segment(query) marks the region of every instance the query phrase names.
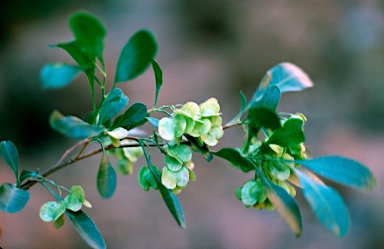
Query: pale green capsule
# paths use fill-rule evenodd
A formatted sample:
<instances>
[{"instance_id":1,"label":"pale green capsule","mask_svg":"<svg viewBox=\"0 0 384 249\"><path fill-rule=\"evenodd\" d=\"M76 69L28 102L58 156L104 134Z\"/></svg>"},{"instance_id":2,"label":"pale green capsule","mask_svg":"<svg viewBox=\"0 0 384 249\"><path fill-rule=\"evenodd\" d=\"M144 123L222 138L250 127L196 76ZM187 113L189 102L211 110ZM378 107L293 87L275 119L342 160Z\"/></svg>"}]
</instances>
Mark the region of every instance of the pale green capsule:
<instances>
[{"instance_id":1,"label":"pale green capsule","mask_svg":"<svg viewBox=\"0 0 384 249\"><path fill-rule=\"evenodd\" d=\"M162 172L161 180L163 185L169 189L174 189L176 186L176 178L175 174L166 167L163 167Z\"/></svg>"},{"instance_id":2,"label":"pale green capsule","mask_svg":"<svg viewBox=\"0 0 384 249\"><path fill-rule=\"evenodd\" d=\"M187 185L189 181L189 172L187 168L186 167L182 167L182 169L176 172L174 172L174 174L176 177L176 182L177 186L183 187Z\"/></svg>"},{"instance_id":3,"label":"pale green capsule","mask_svg":"<svg viewBox=\"0 0 384 249\"><path fill-rule=\"evenodd\" d=\"M183 115L175 115L174 117L173 115L174 131L174 136L178 138L183 136L184 133L186 128L187 124L186 120Z\"/></svg>"},{"instance_id":4,"label":"pale green capsule","mask_svg":"<svg viewBox=\"0 0 384 249\"><path fill-rule=\"evenodd\" d=\"M178 145L171 147L169 147L167 151L169 156L171 156L182 164L183 164L191 160L192 158L192 152L188 145L181 144L183 145Z\"/></svg>"},{"instance_id":5,"label":"pale green capsule","mask_svg":"<svg viewBox=\"0 0 384 249\"><path fill-rule=\"evenodd\" d=\"M171 118L165 117L160 120L158 124L158 130L161 137L166 140L172 140L175 138L175 134L174 129L175 129L173 120Z\"/></svg>"},{"instance_id":6,"label":"pale green capsule","mask_svg":"<svg viewBox=\"0 0 384 249\"><path fill-rule=\"evenodd\" d=\"M185 103L181 109L186 115L192 118L196 118L200 113L200 108L198 104L194 102L187 102L186 105Z\"/></svg>"},{"instance_id":7,"label":"pale green capsule","mask_svg":"<svg viewBox=\"0 0 384 249\"><path fill-rule=\"evenodd\" d=\"M219 115L220 110L220 106L216 98L211 98L201 104L200 105L200 116L203 117L207 117L212 116Z\"/></svg>"},{"instance_id":8,"label":"pale green capsule","mask_svg":"<svg viewBox=\"0 0 384 249\"><path fill-rule=\"evenodd\" d=\"M174 171L179 171L182 167L182 163L180 163L177 159L172 157L168 155L166 155L164 160L166 165L169 170Z\"/></svg>"}]
</instances>

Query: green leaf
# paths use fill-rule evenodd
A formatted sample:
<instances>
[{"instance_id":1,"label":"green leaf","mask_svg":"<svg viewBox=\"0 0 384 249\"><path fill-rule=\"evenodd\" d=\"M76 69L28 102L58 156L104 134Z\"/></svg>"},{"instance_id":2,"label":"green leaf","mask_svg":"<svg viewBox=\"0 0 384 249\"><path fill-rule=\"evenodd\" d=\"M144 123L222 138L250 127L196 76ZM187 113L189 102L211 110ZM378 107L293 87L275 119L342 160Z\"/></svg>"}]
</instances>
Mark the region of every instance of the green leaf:
<instances>
[{"instance_id":1,"label":"green leaf","mask_svg":"<svg viewBox=\"0 0 384 249\"><path fill-rule=\"evenodd\" d=\"M27 170L22 170L20 174L20 178L19 179L20 183L21 183L27 179L30 178L41 177L38 173L33 171Z\"/></svg>"},{"instance_id":2,"label":"green leaf","mask_svg":"<svg viewBox=\"0 0 384 249\"><path fill-rule=\"evenodd\" d=\"M96 63L95 55L91 53L88 51L84 51L82 48L81 44L77 41L73 41L65 43L61 43L54 45L50 46L52 47L56 47L64 49L78 64L86 74L88 78L92 78Z\"/></svg>"},{"instance_id":3,"label":"green leaf","mask_svg":"<svg viewBox=\"0 0 384 249\"><path fill-rule=\"evenodd\" d=\"M75 229L76 231L87 244L93 248L102 249L106 248L106 245L104 240L99 230L91 218L88 216L82 211L74 212L66 209L65 213L69 219L72 225Z\"/></svg>"},{"instance_id":4,"label":"green leaf","mask_svg":"<svg viewBox=\"0 0 384 249\"><path fill-rule=\"evenodd\" d=\"M254 169L254 168L253 164L248 161L241 153L240 149L234 148L223 148L217 152L213 152L211 153L226 160L232 165L236 167L241 169L244 172L248 172Z\"/></svg>"},{"instance_id":5,"label":"green leaf","mask_svg":"<svg viewBox=\"0 0 384 249\"><path fill-rule=\"evenodd\" d=\"M96 136L103 132L103 129L97 126L91 125L76 117L72 116L63 116L59 111L54 111L50 117L50 125L53 129L66 136L71 138L80 139L86 138L90 136Z\"/></svg>"},{"instance_id":6,"label":"green leaf","mask_svg":"<svg viewBox=\"0 0 384 249\"><path fill-rule=\"evenodd\" d=\"M285 62L286 63L281 63L276 65L267 71L266 75L263 78L257 90L252 98L251 102L257 101L263 95L264 95L269 86L277 86L280 90L281 93L292 91L299 91L309 87L313 87L313 83L304 71L294 64Z\"/></svg>"},{"instance_id":7,"label":"green leaf","mask_svg":"<svg viewBox=\"0 0 384 249\"><path fill-rule=\"evenodd\" d=\"M99 58L102 58L103 46L103 40L106 34L105 28L103 26L97 18L89 14L85 13L77 13L72 15L69 22L72 30L77 42L85 49L90 51Z\"/></svg>"},{"instance_id":8,"label":"green leaf","mask_svg":"<svg viewBox=\"0 0 384 249\"><path fill-rule=\"evenodd\" d=\"M40 78L42 82L42 85L44 89L53 88L62 88L68 85L72 80L78 76L78 75L82 70L80 67L63 63L57 63L55 64L48 64L43 67L40 74Z\"/></svg>"},{"instance_id":9,"label":"green leaf","mask_svg":"<svg viewBox=\"0 0 384 249\"><path fill-rule=\"evenodd\" d=\"M275 184L271 181L267 179L263 173L259 170L257 170L259 176L260 176L261 180L267 191L268 198L273 204L277 209L280 214L289 227L295 232L297 237L301 236L302 228L302 221L300 211L298 206L296 202L293 197L289 193L281 187Z\"/></svg>"},{"instance_id":10,"label":"green leaf","mask_svg":"<svg viewBox=\"0 0 384 249\"><path fill-rule=\"evenodd\" d=\"M178 199L174 193L159 182L158 184L159 188L159 190L162 196L165 203L172 215L175 219L177 221L178 225L184 228L186 227L185 222L184 214L180 203Z\"/></svg>"},{"instance_id":11,"label":"green leaf","mask_svg":"<svg viewBox=\"0 0 384 249\"><path fill-rule=\"evenodd\" d=\"M29 200L30 195L28 191L18 188L13 185L9 183L3 183L0 187L0 210L1 210L5 213L15 213L21 211Z\"/></svg>"},{"instance_id":12,"label":"green leaf","mask_svg":"<svg viewBox=\"0 0 384 249\"><path fill-rule=\"evenodd\" d=\"M115 88L109 93L107 97L102 104L99 111L99 124L102 124L114 117L121 111L125 108L128 103L128 97L124 95L123 91L119 88Z\"/></svg>"},{"instance_id":13,"label":"green leaf","mask_svg":"<svg viewBox=\"0 0 384 249\"><path fill-rule=\"evenodd\" d=\"M157 51L157 45L155 40L153 36L149 31L141 30L134 34L127 43L124 47L120 55L117 65L115 80L115 83L127 81L133 79L142 73L148 67L155 55Z\"/></svg>"},{"instance_id":14,"label":"green leaf","mask_svg":"<svg viewBox=\"0 0 384 249\"><path fill-rule=\"evenodd\" d=\"M255 129L256 134L252 134L257 136L257 132L263 127L267 128L271 128L273 130L277 129L281 127L280 122L280 120L277 114L273 111L269 109L262 107L252 106L249 110L247 118L249 119L251 128Z\"/></svg>"},{"instance_id":15,"label":"green leaf","mask_svg":"<svg viewBox=\"0 0 384 249\"><path fill-rule=\"evenodd\" d=\"M295 173L299 178L301 186L303 190L304 196L310 205L315 214L319 220L328 230L332 232L336 235L341 237L345 235L348 231L349 225L349 220L348 211L342 199L338 193L332 188L324 185L315 181L311 178L295 168Z\"/></svg>"},{"instance_id":16,"label":"green leaf","mask_svg":"<svg viewBox=\"0 0 384 249\"><path fill-rule=\"evenodd\" d=\"M62 43L55 45L52 46L54 47L58 47L64 49L78 64L82 69L86 75L90 86L93 102L95 102L94 81L95 77L96 59L94 54L88 51L84 50L81 44L77 41L73 41L66 43Z\"/></svg>"},{"instance_id":17,"label":"green leaf","mask_svg":"<svg viewBox=\"0 0 384 249\"><path fill-rule=\"evenodd\" d=\"M15 175L17 181L18 177L18 152L17 148L12 141L2 141L0 144L0 155L5 161L10 168L11 168Z\"/></svg>"},{"instance_id":18,"label":"green leaf","mask_svg":"<svg viewBox=\"0 0 384 249\"><path fill-rule=\"evenodd\" d=\"M41 206L40 210L39 215L42 220L46 222L54 221L60 218L65 211L65 206L63 201L58 202L52 201L50 201Z\"/></svg>"},{"instance_id":19,"label":"green leaf","mask_svg":"<svg viewBox=\"0 0 384 249\"><path fill-rule=\"evenodd\" d=\"M268 109L272 111L276 111L276 109L279 103L281 94L279 88L275 85L269 85L265 90L263 94L258 98L260 99L253 99L249 104L250 106L267 108Z\"/></svg>"},{"instance_id":20,"label":"green leaf","mask_svg":"<svg viewBox=\"0 0 384 249\"><path fill-rule=\"evenodd\" d=\"M157 62L153 59L151 59L151 63L154 71L155 76L156 88L155 98L154 102L154 106L156 106L158 98L158 95L161 88L163 81L163 77L162 79L163 74L161 69Z\"/></svg>"},{"instance_id":21,"label":"green leaf","mask_svg":"<svg viewBox=\"0 0 384 249\"><path fill-rule=\"evenodd\" d=\"M156 129L157 127L158 129L159 119L154 118L150 117L146 117L146 118L150 124L152 124Z\"/></svg>"},{"instance_id":22,"label":"green leaf","mask_svg":"<svg viewBox=\"0 0 384 249\"><path fill-rule=\"evenodd\" d=\"M106 154L104 152L103 154L97 176L97 188L100 195L104 198L110 198L113 194L115 191L117 183L116 174L116 173L108 159Z\"/></svg>"},{"instance_id":23,"label":"green leaf","mask_svg":"<svg viewBox=\"0 0 384 249\"><path fill-rule=\"evenodd\" d=\"M304 142L305 138L303 130L303 120L301 119L295 118L291 118L286 121L283 125L283 126L275 130L272 134L267 140L267 144L275 144L284 147L294 146Z\"/></svg>"},{"instance_id":24,"label":"green leaf","mask_svg":"<svg viewBox=\"0 0 384 249\"><path fill-rule=\"evenodd\" d=\"M138 102L130 106L125 113L117 117L114 122L112 126L112 128L120 127L124 127L128 129L131 129L135 127L145 120L146 120L147 114L147 109L145 104Z\"/></svg>"},{"instance_id":25,"label":"green leaf","mask_svg":"<svg viewBox=\"0 0 384 249\"><path fill-rule=\"evenodd\" d=\"M360 163L354 160L338 156L327 156L305 160L296 160L295 163L300 164L311 170L316 173L324 177L328 178L332 180L346 185L352 187L365 190L373 190L376 186L376 180L373 174L370 170Z\"/></svg>"}]
</instances>

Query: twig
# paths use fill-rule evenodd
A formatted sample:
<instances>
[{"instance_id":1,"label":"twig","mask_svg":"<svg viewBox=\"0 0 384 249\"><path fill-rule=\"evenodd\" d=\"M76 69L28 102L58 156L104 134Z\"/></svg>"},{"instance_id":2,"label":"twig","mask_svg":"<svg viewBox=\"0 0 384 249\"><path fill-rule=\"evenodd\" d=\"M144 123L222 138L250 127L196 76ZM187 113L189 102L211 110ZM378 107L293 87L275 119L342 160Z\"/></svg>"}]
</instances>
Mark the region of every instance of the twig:
<instances>
[{"instance_id":1,"label":"twig","mask_svg":"<svg viewBox=\"0 0 384 249\"><path fill-rule=\"evenodd\" d=\"M104 150L101 148L88 153L81 156L81 154L90 141L91 140L87 139L81 141L77 143L65 152L61 159L55 164L46 170L41 173L41 176L46 177L63 168L79 161L100 153ZM64 158L75 148L83 144L84 145L78 154L69 159L64 162ZM140 147L140 144L130 144L122 145L119 147L114 147L112 144L106 147L105 146L105 151L112 149L120 148L135 147ZM19 187L26 190L27 190L38 182L40 180L28 180ZM123 139L133 140L138 142L140 138L128 136ZM155 144L146 145L150 147L155 147ZM189 143L186 140L185 143ZM165 144L159 144L161 146Z\"/></svg>"},{"instance_id":2,"label":"twig","mask_svg":"<svg viewBox=\"0 0 384 249\"><path fill-rule=\"evenodd\" d=\"M88 138L83 140L82 140L72 146L67 150L66 151L62 156L58 162L57 164L59 164L74 150L79 146L84 144L84 145L78 154L77 158L81 153L82 153L85 148L89 143L89 139Z\"/></svg>"}]
</instances>

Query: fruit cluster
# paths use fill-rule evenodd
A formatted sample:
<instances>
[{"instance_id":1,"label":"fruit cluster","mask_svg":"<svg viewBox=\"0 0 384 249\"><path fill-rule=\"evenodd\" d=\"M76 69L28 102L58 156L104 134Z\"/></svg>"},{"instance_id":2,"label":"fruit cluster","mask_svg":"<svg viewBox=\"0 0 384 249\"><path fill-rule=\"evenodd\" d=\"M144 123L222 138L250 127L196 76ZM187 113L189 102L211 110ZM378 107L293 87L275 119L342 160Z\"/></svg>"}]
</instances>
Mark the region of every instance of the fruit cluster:
<instances>
[{"instance_id":1,"label":"fruit cluster","mask_svg":"<svg viewBox=\"0 0 384 249\"><path fill-rule=\"evenodd\" d=\"M194 137L199 145L215 146L223 135L222 120L220 116L220 106L216 98L211 98L199 105L194 102L189 102L185 104L179 109L175 109L171 117L165 117L160 120L158 124L159 135L164 139L170 141L165 147L166 154L165 159L165 166L162 170L162 174L161 178L163 185L177 193L181 191L186 186L189 181L195 180L195 175L193 171L194 165L192 161L192 152L189 146L180 143L183 136L188 135Z\"/></svg>"},{"instance_id":2,"label":"fruit cluster","mask_svg":"<svg viewBox=\"0 0 384 249\"><path fill-rule=\"evenodd\" d=\"M75 212L80 211L83 205L89 208L93 207L85 198L84 191L81 186L72 186L70 190L68 195L63 199L57 197L58 201L50 201L46 203L41 206L39 215L42 220L46 222L54 221L54 228L60 228L64 223L64 213L68 210Z\"/></svg>"},{"instance_id":3,"label":"fruit cluster","mask_svg":"<svg viewBox=\"0 0 384 249\"><path fill-rule=\"evenodd\" d=\"M281 140L275 144L269 141L279 141L270 139L273 133L278 134L279 132L282 134L278 129L273 132L265 130L266 140L262 143L254 139L249 147L247 155L262 172L266 180L270 181L279 186L289 194L294 197L296 195L296 191L292 184L295 184L295 176L292 170L293 167L298 167L293 160L298 159L298 160L307 158L306 150L303 142L292 143L287 146L283 146ZM269 199L267 192L260 176L257 173L255 178L248 181L241 187L236 190L236 195L239 200L241 200L246 207L252 206L256 208L263 208L268 210L272 210L275 208ZM284 123L301 122L300 127L292 130L301 129L306 120L304 116L300 114L301 115L292 115L290 118L281 120L282 124L282 129L284 129Z\"/></svg>"},{"instance_id":4,"label":"fruit cluster","mask_svg":"<svg viewBox=\"0 0 384 249\"><path fill-rule=\"evenodd\" d=\"M162 138L169 141L175 140L176 143L179 143L183 135L186 134L196 138L200 145L204 143L209 146L215 146L223 135L222 120L220 116L220 106L216 98L211 98L199 105L194 102L188 102L179 109L174 110L172 117L165 117L160 120L158 126L159 133Z\"/></svg>"}]
</instances>

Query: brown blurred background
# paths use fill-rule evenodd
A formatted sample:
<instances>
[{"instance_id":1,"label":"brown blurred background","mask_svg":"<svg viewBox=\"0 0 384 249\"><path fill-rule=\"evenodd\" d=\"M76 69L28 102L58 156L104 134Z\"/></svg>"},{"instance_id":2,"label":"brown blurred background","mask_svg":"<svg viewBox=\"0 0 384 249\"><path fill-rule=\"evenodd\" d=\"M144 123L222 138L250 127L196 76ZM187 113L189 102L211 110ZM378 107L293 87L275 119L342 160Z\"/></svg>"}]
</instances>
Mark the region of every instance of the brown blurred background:
<instances>
[{"instance_id":1,"label":"brown blurred background","mask_svg":"<svg viewBox=\"0 0 384 249\"><path fill-rule=\"evenodd\" d=\"M341 193L350 211L351 225L349 233L343 238L336 238L321 226L300 194L297 198L302 211L304 230L302 237L297 240L277 212L245 208L235 197L234 190L253 176L243 174L218 158L209 164L194 154L197 180L179 195L186 217L187 229L183 230L177 226L157 193L153 191L146 193L137 185L137 170L145 161L138 162L134 175L118 178L117 193L109 200L102 200L96 192L95 181L100 157L96 156L67 168L51 176L54 181L68 187L74 184L82 185L93 208L85 211L91 216L99 227L109 248L266 248L270 249L291 248L384 248L384 188L382 184L384 177L384 1L269 1L190 0L180 1L111 1L5 0L0 10L0 140L12 140L19 148L21 167L28 169L45 168L55 163L73 142L50 130L47 118L55 108L66 114L84 116L91 108L90 91L83 75L64 90L42 91L39 80L39 71L45 63L60 61L71 62L70 56L58 49L48 49L47 45L73 39L68 24L69 16L80 9L97 15L107 28L105 56L109 77L113 80L115 65L122 47L133 33L142 28L152 31L159 44L157 59L164 72L164 84L159 97L159 104L175 104L190 101L201 102L214 95L221 104L224 122L228 122L239 110L239 90L251 97L264 73L272 66L283 61L293 62L303 68L315 82L315 88L298 93L285 94L279 107L280 111L301 112L307 116L307 145L313 156L336 154L354 158L369 166L376 175L378 182L377 190L366 193L333 184ZM40 185L31 189L31 200L23 211L14 215L0 213L1 236L0 245L3 249L22 248L87 248L68 222L62 228L56 231L51 224L41 221L38 216L40 206L53 198ZM154 94L154 77L150 68L145 74L130 82L119 85L130 98L130 104L139 101L152 106ZM238 146L243 136L241 129L229 129L219 146ZM12 173L1 159L0 164L0 182L13 181ZM157 164L162 167L162 161L158 159Z\"/></svg>"}]
</instances>

